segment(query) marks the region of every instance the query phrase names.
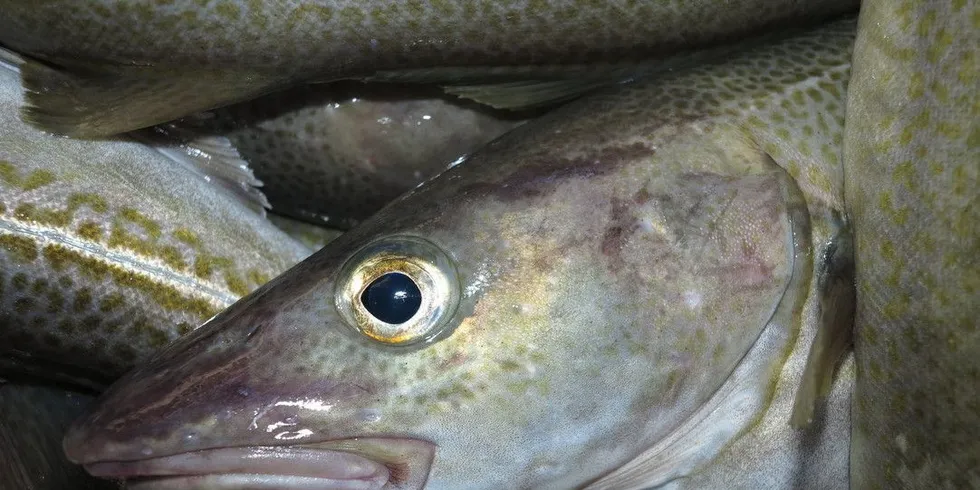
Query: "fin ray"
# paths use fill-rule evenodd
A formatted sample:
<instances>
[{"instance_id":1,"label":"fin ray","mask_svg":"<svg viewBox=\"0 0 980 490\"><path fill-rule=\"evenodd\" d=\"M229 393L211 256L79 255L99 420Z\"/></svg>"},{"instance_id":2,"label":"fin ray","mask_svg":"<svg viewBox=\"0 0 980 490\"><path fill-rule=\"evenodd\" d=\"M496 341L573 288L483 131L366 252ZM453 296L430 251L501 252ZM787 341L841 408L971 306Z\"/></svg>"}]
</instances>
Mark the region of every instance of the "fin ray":
<instances>
[{"instance_id":1,"label":"fin ray","mask_svg":"<svg viewBox=\"0 0 980 490\"><path fill-rule=\"evenodd\" d=\"M222 136L201 135L175 124L169 124L131 133L132 137L153 147L159 152L179 164L192 169L209 181L228 191L243 204L264 216L265 209L271 209L271 205L261 190L262 182L256 178L248 164L241 156L230 140Z\"/></svg>"},{"instance_id":2,"label":"fin ray","mask_svg":"<svg viewBox=\"0 0 980 490\"><path fill-rule=\"evenodd\" d=\"M258 73L215 69L178 69L163 67L69 62L61 66L28 59L21 67L22 83L26 92L22 116L26 122L42 130L55 134L83 138L104 137L167 122L198 111L210 109L261 95L272 90L284 82L283 78Z\"/></svg>"}]
</instances>

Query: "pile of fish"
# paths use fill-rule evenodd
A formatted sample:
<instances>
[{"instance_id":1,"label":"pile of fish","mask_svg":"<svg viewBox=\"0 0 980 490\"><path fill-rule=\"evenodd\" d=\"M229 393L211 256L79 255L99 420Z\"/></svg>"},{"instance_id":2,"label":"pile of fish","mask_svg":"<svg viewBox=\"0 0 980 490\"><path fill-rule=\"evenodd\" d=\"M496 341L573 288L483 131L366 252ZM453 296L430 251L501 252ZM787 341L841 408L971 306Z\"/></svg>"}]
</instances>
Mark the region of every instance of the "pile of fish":
<instances>
[{"instance_id":1,"label":"pile of fish","mask_svg":"<svg viewBox=\"0 0 980 490\"><path fill-rule=\"evenodd\" d=\"M0 4L0 489L315 489L980 488L980 6L973 0L744 0L740 2L527 0L210 0L178 2L154 0L10 1Z\"/></svg>"}]
</instances>

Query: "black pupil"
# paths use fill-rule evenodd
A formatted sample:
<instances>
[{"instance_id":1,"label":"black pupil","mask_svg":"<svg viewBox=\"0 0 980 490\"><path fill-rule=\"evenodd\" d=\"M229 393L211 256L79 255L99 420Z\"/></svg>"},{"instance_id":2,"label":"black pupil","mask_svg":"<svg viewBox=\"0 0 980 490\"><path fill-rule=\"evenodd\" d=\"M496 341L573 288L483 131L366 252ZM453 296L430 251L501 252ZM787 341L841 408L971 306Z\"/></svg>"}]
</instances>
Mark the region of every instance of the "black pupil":
<instances>
[{"instance_id":1,"label":"black pupil","mask_svg":"<svg viewBox=\"0 0 980 490\"><path fill-rule=\"evenodd\" d=\"M376 279L363 290L361 297L361 302L367 310L378 319L389 324L400 324L409 320L419 310L421 303L421 293L414 281L404 274L398 273L388 273Z\"/></svg>"}]
</instances>

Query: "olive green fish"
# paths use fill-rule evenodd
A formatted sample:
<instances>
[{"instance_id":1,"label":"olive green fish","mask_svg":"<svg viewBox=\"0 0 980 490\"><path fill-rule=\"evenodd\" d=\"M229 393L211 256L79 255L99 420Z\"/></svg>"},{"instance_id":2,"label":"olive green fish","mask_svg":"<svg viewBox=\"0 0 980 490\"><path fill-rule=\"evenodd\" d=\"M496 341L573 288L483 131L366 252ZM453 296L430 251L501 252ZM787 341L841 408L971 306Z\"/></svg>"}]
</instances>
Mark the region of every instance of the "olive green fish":
<instances>
[{"instance_id":1,"label":"olive green fish","mask_svg":"<svg viewBox=\"0 0 980 490\"><path fill-rule=\"evenodd\" d=\"M749 0L733 2L679 0L656 2L629 0L586 2L579 0L436 0L205 0L187 3L152 0L52 0L41 2L14 0L0 3L0 45L43 60L47 66L31 63L22 75L28 92L26 120L47 131L80 137L109 135L146 127L297 84L348 79L373 79L383 81L420 81L463 84L452 91L499 107L530 105L565 98L629 76L636 61L676 55L679 51L728 44L750 35L793 24L816 22L833 14L856 10L857 0ZM482 84L507 80L504 86Z\"/></svg>"},{"instance_id":2,"label":"olive green fish","mask_svg":"<svg viewBox=\"0 0 980 490\"><path fill-rule=\"evenodd\" d=\"M274 212L334 228L347 228L367 218L393 199L447 168L450 164L524 121L517 116L452 102L434 91L416 87L366 86L359 83L351 86L322 85L301 87L216 111L205 127L229 138L263 183L262 189Z\"/></svg>"},{"instance_id":3,"label":"olive green fish","mask_svg":"<svg viewBox=\"0 0 980 490\"><path fill-rule=\"evenodd\" d=\"M864 2L854 57L855 69L848 100L845 148L846 196L855 231L858 304L855 328L856 385L854 394L851 475L856 489L916 488L980 488L980 260L980 17L980 5L973 0L944 2L880 0Z\"/></svg>"},{"instance_id":4,"label":"olive green fish","mask_svg":"<svg viewBox=\"0 0 980 490\"><path fill-rule=\"evenodd\" d=\"M848 238L840 214L843 204L840 160L845 92L856 22L849 18L709 64L630 84L575 102L513 130L389 205L306 260L215 317L118 382L65 436L66 453L94 475L127 479L133 489L206 488L470 488L846 488L851 374L849 360L834 385L830 377L851 324L835 315L847 307Z\"/></svg>"},{"instance_id":5,"label":"olive green fish","mask_svg":"<svg viewBox=\"0 0 980 490\"><path fill-rule=\"evenodd\" d=\"M61 443L65 432L72 420L83 413L84 409L93 401L93 397L49 387L34 385L5 384L0 381L0 490L102 490L120 488L117 484L91 477L81 468L66 459Z\"/></svg>"},{"instance_id":6,"label":"olive green fish","mask_svg":"<svg viewBox=\"0 0 980 490\"><path fill-rule=\"evenodd\" d=\"M202 170L221 159L196 148L152 147L133 141L79 141L45 134L21 122L17 109L23 101L16 70L0 63L0 374L44 376L98 390L136 363L307 256L311 250L287 236ZM189 159L189 153L207 160L201 167Z\"/></svg>"}]
</instances>

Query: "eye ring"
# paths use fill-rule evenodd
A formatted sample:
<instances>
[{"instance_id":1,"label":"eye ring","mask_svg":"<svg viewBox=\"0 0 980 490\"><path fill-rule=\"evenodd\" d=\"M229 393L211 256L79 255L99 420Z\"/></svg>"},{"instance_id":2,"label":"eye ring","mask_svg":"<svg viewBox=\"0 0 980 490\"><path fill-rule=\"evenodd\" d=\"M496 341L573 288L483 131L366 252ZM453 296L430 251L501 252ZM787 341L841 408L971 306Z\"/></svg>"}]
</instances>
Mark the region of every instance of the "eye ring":
<instances>
[{"instance_id":1,"label":"eye ring","mask_svg":"<svg viewBox=\"0 0 980 490\"><path fill-rule=\"evenodd\" d=\"M407 346L434 341L446 332L449 321L454 315L460 299L460 291L457 271L452 261L443 251L429 241L414 236L396 236L382 239L367 245L351 256L341 270L335 293L335 302L339 313L354 331L376 342L392 346ZM395 275L407 277L419 293L418 309L401 323L390 323L378 318L364 302L367 290L384 279Z\"/></svg>"}]
</instances>

